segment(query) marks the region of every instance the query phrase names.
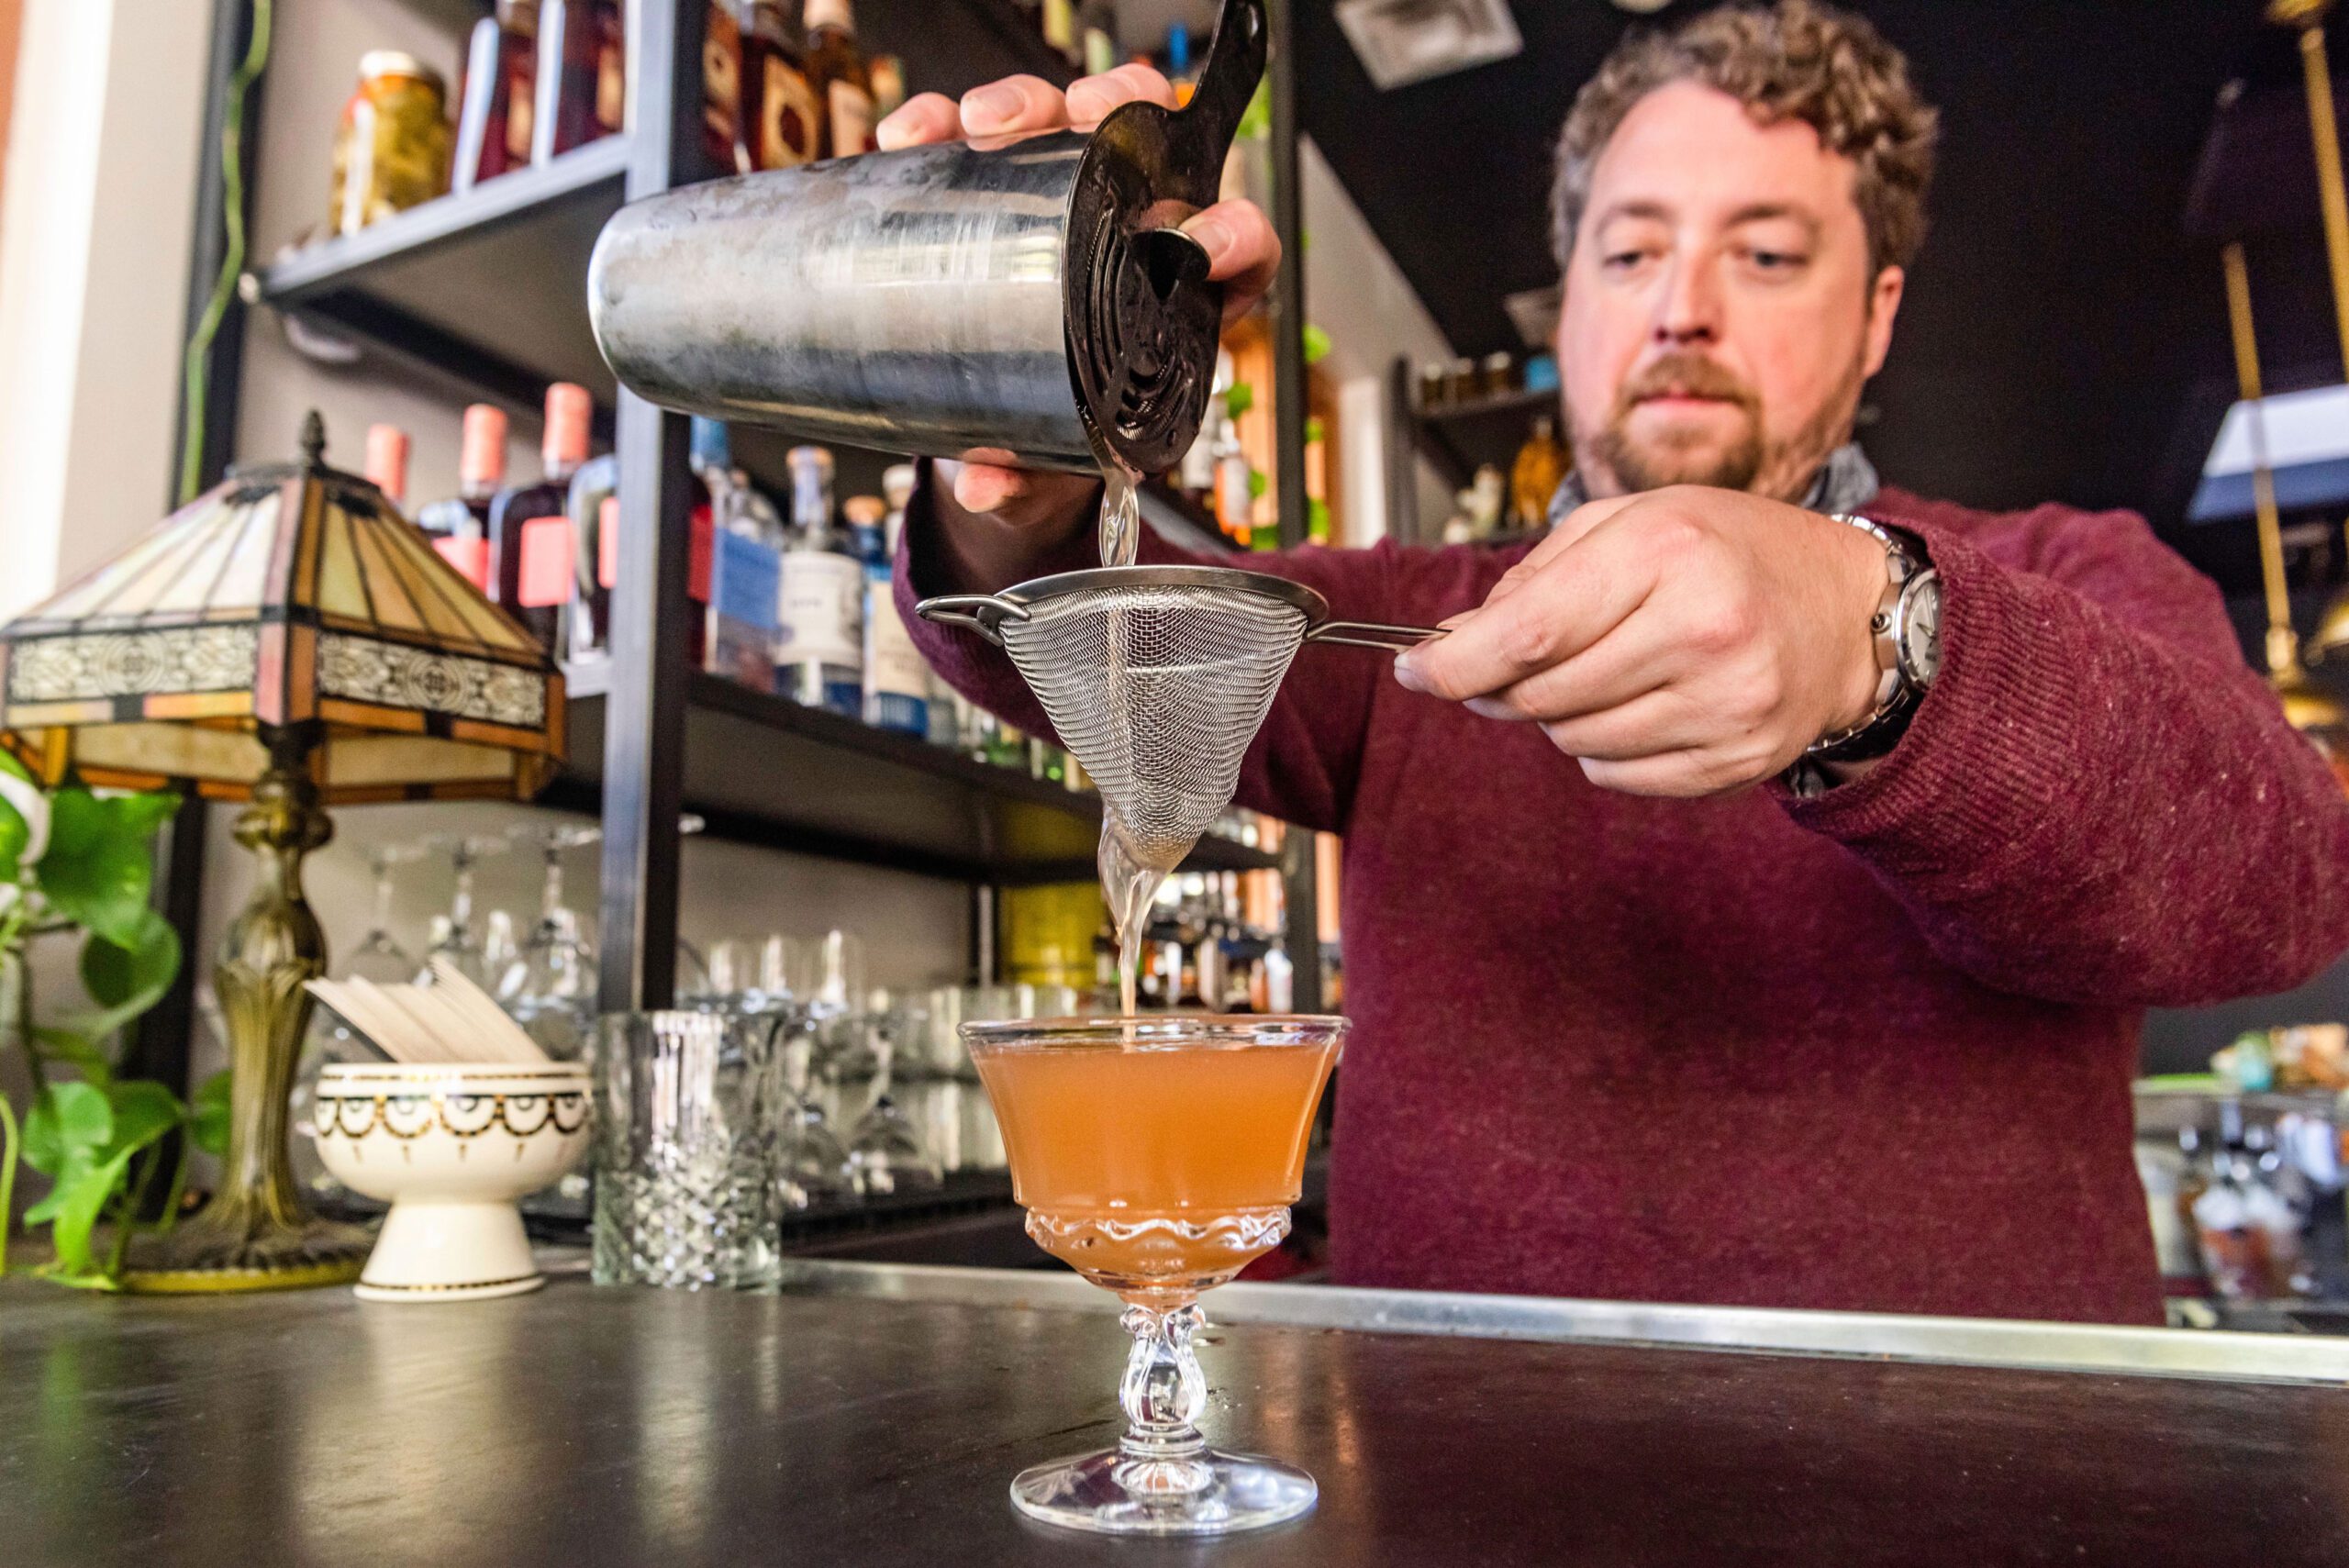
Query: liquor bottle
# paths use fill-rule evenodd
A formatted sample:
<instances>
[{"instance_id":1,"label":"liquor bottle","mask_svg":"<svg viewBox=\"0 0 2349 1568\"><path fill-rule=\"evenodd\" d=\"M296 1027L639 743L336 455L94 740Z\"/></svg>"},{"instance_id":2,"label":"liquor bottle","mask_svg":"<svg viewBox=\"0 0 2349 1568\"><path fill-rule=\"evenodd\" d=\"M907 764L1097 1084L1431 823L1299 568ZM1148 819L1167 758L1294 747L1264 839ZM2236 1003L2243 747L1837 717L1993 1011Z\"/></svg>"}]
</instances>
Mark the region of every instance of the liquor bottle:
<instances>
[{"instance_id":1,"label":"liquor bottle","mask_svg":"<svg viewBox=\"0 0 2349 1568\"><path fill-rule=\"evenodd\" d=\"M1083 54L1076 32L1074 0L1043 0L1041 20L1043 37L1048 45L1058 50L1074 65L1082 63Z\"/></svg>"},{"instance_id":2,"label":"liquor bottle","mask_svg":"<svg viewBox=\"0 0 2349 1568\"><path fill-rule=\"evenodd\" d=\"M572 478L564 508L572 525L574 544L572 597L564 611L566 659L573 662L608 655L610 592L617 576L618 514L617 456L607 452L585 462Z\"/></svg>"},{"instance_id":3,"label":"liquor bottle","mask_svg":"<svg viewBox=\"0 0 2349 1568\"><path fill-rule=\"evenodd\" d=\"M819 103L808 79L805 58L782 0L750 0L742 32L741 137L735 154L738 168L760 170L796 167L818 157L823 118Z\"/></svg>"},{"instance_id":4,"label":"liquor bottle","mask_svg":"<svg viewBox=\"0 0 2349 1568\"><path fill-rule=\"evenodd\" d=\"M459 117L452 188L462 193L479 182L529 164L532 151L537 69L538 0L498 0L495 17L479 20L471 37Z\"/></svg>"},{"instance_id":5,"label":"liquor bottle","mask_svg":"<svg viewBox=\"0 0 2349 1568\"><path fill-rule=\"evenodd\" d=\"M1079 16L1080 51L1084 71L1088 75L1104 74L1116 68L1119 59L1116 39L1115 7L1110 0L1084 0Z\"/></svg>"},{"instance_id":6,"label":"liquor bottle","mask_svg":"<svg viewBox=\"0 0 2349 1568\"><path fill-rule=\"evenodd\" d=\"M570 599L573 574L574 538L567 511L570 482L588 456L592 399L585 387L557 382L546 394L542 481L532 486L502 490L492 501L487 528L493 571L490 596L513 613L551 653L561 654L562 606Z\"/></svg>"},{"instance_id":7,"label":"liquor bottle","mask_svg":"<svg viewBox=\"0 0 2349 1568\"><path fill-rule=\"evenodd\" d=\"M841 507L848 531L851 550L862 562L868 564L884 558L887 546L884 526L889 507L882 498L869 495L851 496Z\"/></svg>"},{"instance_id":8,"label":"liquor bottle","mask_svg":"<svg viewBox=\"0 0 2349 1568\"><path fill-rule=\"evenodd\" d=\"M1166 47L1167 65L1166 73L1170 82L1176 89L1178 100L1187 100L1188 92L1195 84L1190 36L1187 26L1177 24L1170 28Z\"/></svg>"},{"instance_id":9,"label":"liquor bottle","mask_svg":"<svg viewBox=\"0 0 2349 1568\"><path fill-rule=\"evenodd\" d=\"M886 117L903 105L907 95L903 61L894 54L876 54L868 61L868 72L874 102L875 123Z\"/></svg>"},{"instance_id":10,"label":"liquor bottle","mask_svg":"<svg viewBox=\"0 0 2349 1568\"><path fill-rule=\"evenodd\" d=\"M531 143L531 162L542 165L560 154L621 129L619 123L606 125L598 116L604 106L603 62L618 0L541 0L539 22L539 60Z\"/></svg>"},{"instance_id":11,"label":"liquor bottle","mask_svg":"<svg viewBox=\"0 0 2349 1568\"><path fill-rule=\"evenodd\" d=\"M1253 493L1252 470L1238 435L1236 421L1227 414L1220 418L1215 442L1214 495L1216 517L1224 534L1241 548L1249 548L1252 542Z\"/></svg>"},{"instance_id":12,"label":"liquor bottle","mask_svg":"<svg viewBox=\"0 0 2349 1568\"><path fill-rule=\"evenodd\" d=\"M387 424L375 424L367 428L363 476L375 485L398 510L405 514L406 483L410 444L408 434L398 427Z\"/></svg>"},{"instance_id":13,"label":"liquor bottle","mask_svg":"<svg viewBox=\"0 0 2349 1568\"><path fill-rule=\"evenodd\" d=\"M807 0L806 10L806 62L809 83L825 112L818 156L825 158L852 156L872 150L873 100L868 72L855 39L851 0Z\"/></svg>"},{"instance_id":14,"label":"liquor bottle","mask_svg":"<svg viewBox=\"0 0 2349 1568\"><path fill-rule=\"evenodd\" d=\"M792 506L781 579L779 690L795 700L856 718L863 708L862 617L865 574L845 535L833 522L831 453L818 447L798 447L786 454L793 481Z\"/></svg>"},{"instance_id":15,"label":"liquor bottle","mask_svg":"<svg viewBox=\"0 0 2349 1568\"><path fill-rule=\"evenodd\" d=\"M703 149L707 166L712 172L750 173L752 166L745 158L744 123L746 56L739 0L708 0L703 43Z\"/></svg>"},{"instance_id":16,"label":"liquor bottle","mask_svg":"<svg viewBox=\"0 0 2349 1568\"><path fill-rule=\"evenodd\" d=\"M905 626L894 596L894 566L904 521L904 509L912 488L914 472L908 464L887 470L884 485L889 490L879 547L866 558L863 684L864 718L869 725L927 738L930 727L930 671Z\"/></svg>"},{"instance_id":17,"label":"liquor bottle","mask_svg":"<svg viewBox=\"0 0 2349 1568\"><path fill-rule=\"evenodd\" d=\"M1532 432L1520 449L1512 465L1511 512L1515 526L1521 528L1540 528L1547 519L1549 505L1564 477L1568 464L1567 455L1556 434L1554 418L1545 413L1535 417Z\"/></svg>"},{"instance_id":18,"label":"liquor bottle","mask_svg":"<svg viewBox=\"0 0 2349 1568\"><path fill-rule=\"evenodd\" d=\"M707 583L701 595L701 667L753 689L770 692L774 690L781 584L779 520L732 464L728 427L715 420L696 417L691 425L691 467L708 496Z\"/></svg>"},{"instance_id":19,"label":"liquor bottle","mask_svg":"<svg viewBox=\"0 0 2349 1568\"><path fill-rule=\"evenodd\" d=\"M427 505L417 513L417 523L431 538L436 550L476 587L486 594L491 581L488 528L492 505L505 480L508 423L505 411L491 404L469 406L463 417L460 460L460 491L458 495Z\"/></svg>"}]
</instances>

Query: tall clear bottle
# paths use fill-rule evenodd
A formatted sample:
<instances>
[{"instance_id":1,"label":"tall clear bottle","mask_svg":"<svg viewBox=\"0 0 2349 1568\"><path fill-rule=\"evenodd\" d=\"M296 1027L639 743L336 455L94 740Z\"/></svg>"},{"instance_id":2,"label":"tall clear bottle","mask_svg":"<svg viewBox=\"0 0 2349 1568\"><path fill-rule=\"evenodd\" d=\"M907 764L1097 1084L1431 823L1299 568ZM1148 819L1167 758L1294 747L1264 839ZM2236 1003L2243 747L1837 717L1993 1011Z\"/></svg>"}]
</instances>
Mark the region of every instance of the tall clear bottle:
<instances>
[{"instance_id":1,"label":"tall clear bottle","mask_svg":"<svg viewBox=\"0 0 2349 1568\"><path fill-rule=\"evenodd\" d=\"M832 454L820 447L798 447L787 454L793 486L791 514L782 566L777 689L796 701L860 718L863 708L862 627L865 571L834 517Z\"/></svg>"},{"instance_id":2,"label":"tall clear bottle","mask_svg":"<svg viewBox=\"0 0 2349 1568\"><path fill-rule=\"evenodd\" d=\"M539 24L538 0L498 0L495 16L478 21L471 37L458 118L452 189L462 193L479 182L529 164L533 149Z\"/></svg>"},{"instance_id":3,"label":"tall clear bottle","mask_svg":"<svg viewBox=\"0 0 2349 1568\"><path fill-rule=\"evenodd\" d=\"M588 456L593 398L584 386L559 382L550 386L546 396L541 482L531 486L501 491L492 501L488 530L493 572L490 596L514 613L551 652L561 657L562 608L571 596L575 547L568 509L570 482Z\"/></svg>"},{"instance_id":4,"label":"tall clear bottle","mask_svg":"<svg viewBox=\"0 0 2349 1568\"><path fill-rule=\"evenodd\" d=\"M460 460L460 493L455 496L431 503L419 509L416 522L432 539L436 550L477 588L487 594L491 581L488 527L493 502L503 486L506 474L508 420L503 409L486 403L469 406L463 416Z\"/></svg>"},{"instance_id":5,"label":"tall clear bottle","mask_svg":"<svg viewBox=\"0 0 2349 1568\"><path fill-rule=\"evenodd\" d=\"M742 45L741 136L737 147L736 164L742 171L790 168L816 160L823 133L823 110L809 79L805 53L783 0L750 0L743 16Z\"/></svg>"},{"instance_id":6,"label":"tall clear bottle","mask_svg":"<svg viewBox=\"0 0 2349 1568\"><path fill-rule=\"evenodd\" d=\"M856 40L851 0L807 0L806 10L806 63L809 83L825 112L818 156L824 158L852 156L873 150L874 102L867 69Z\"/></svg>"},{"instance_id":7,"label":"tall clear bottle","mask_svg":"<svg viewBox=\"0 0 2349 1568\"><path fill-rule=\"evenodd\" d=\"M874 727L927 738L930 725L930 672L904 624L894 595L894 568L914 474L910 465L899 465L885 473L885 500L881 540L865 562L864 720Z\"/></svg>"},{"instance_id":8,"label":"tall clear bottle","mask_svg":"<svg viewBox=\"0 0 2349 1568\"><path fill-rule=\"evenodd\" d=\"M573 475L565 508L572 526L574 550L573 596L564 610L566 658L573 662L608 655L610 594L617 575L618 517L617 455L608 453L590 459Z\"/></svg>"}]
</instances>

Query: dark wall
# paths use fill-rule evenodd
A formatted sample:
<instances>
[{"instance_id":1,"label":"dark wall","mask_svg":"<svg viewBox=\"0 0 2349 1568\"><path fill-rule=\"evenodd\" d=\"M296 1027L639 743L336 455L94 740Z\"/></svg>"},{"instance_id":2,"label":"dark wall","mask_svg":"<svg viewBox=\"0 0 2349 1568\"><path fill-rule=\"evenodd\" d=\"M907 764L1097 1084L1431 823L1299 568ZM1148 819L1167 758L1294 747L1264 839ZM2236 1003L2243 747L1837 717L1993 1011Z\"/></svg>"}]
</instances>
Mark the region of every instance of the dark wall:
<instances>
[{"instance_id":1,"label":"dark wall","mask_svg":"<svg viewBox=\"0 0 2349 1568\"><path fill-rule=\"evenodd\" d=\"M1908 51L1925 92L1943 108L1945 132L1932 235L1915 271L1891 363L1875 387L1867 441L1889 479L1976 506L2021 506L2046 499L2137 508L2171 531L2232 384L2216 249L2187 241L2181 228L2192 175L2222 83L2242 73L2288 86L2296 78L2290 38L2261 21L2254 0L1862 0L1858 8ZM1389 93L1375 93L1323 6L1301 6L1305 123L1461 353L1478 353L1515 342L1500 299L1554 279L1545 230L1551 145L1574 94L1627 25L1623 14L1595 0L1519 0L1511 6L1528 46L1519 59ZM2293 321L2329 321L2321 267L2270 247L2254 251L2255 287L2277 364L2322 355L2284 349ZM1698 8L1683 0L1655 18L1665 24Z\"/></svg>"}]
</instances>

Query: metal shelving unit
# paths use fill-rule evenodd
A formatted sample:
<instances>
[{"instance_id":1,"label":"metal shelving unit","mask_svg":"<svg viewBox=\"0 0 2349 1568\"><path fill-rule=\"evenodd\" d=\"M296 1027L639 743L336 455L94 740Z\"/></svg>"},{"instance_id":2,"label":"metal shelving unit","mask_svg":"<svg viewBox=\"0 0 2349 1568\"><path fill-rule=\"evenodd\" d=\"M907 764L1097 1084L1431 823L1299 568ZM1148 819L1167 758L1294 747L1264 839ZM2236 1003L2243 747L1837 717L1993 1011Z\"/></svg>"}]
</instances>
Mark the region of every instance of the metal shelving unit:
<instances>
[{"instance_id":1,"label":"metal shelving unit","mask_svg":"<svg viewBox=\"0 0 2349 1568\"><path fill-rule=\"evenodd\" d=\"M971 883L984 909L994 886L1091 875L1101 812L1097 798L706 675L686 665L685 524L693 486L686 461L686 421L618 390L592 342L585 308L586 261L602 224L622 203L700 178L701 0L640 0L635 37L633 129L287 257L244 279L243 303L302 315L427 380L533 415L552 380L577 381L597 395L600 424L620 459L622 529L610 659L573 681L571 765L547 803L596 813L603 819L602 1005L612 1009L664 1006L674 995L681 810L699 812L716 836ZM860 36L869 48L903 57L918 87L952 94L1018 72L1064 83L1074 73L1012 0L858 0ZM1292 260L1275 294L1275 319L1291 349L1279 381L1281 457L1284 495L1302 497L1302 306L1297 207L1295 99L1287 0L1273 3L1277 217ZM1217 840L1201 845L1197 869L1286 869L1292 920L1314 951L1310 835L1293 834L1286 858ZM217 147L219 106L250 22L250 0L218 0L204 198L216 214L222 195ZM232 429L240 365L233 351L215 357L206 430ZM435 24L460 30L486 9L485 0L403 0ZM741 458L763 479L776 480L781 444L746 431ZM1310 1011L1320 1002L1316 966L1298 967L1297 1005ZM218 254L213 226L200 225L197 273L207 278ZM881 454L842 453L843 474L877 473ZM216 474L229 456L224 440L207 440L206 469ZM1302 540L1305 520L1284 510L1283 539Z\"/></svg>"}]
</instances>

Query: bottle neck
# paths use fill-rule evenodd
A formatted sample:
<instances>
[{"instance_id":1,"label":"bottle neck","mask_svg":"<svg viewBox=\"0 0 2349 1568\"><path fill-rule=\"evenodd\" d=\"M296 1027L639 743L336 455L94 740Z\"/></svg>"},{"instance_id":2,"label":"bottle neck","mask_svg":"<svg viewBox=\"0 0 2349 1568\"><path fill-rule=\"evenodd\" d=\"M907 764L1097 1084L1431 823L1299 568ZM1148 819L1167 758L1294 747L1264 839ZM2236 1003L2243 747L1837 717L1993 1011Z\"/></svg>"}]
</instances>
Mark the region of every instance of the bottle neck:
<instances>
[{"instance_id":1,"label":"bottle neck","mask_svg":"<svg viewBox=\"0 0 2349 1568\"><path fill-rule=\"evenodd\" d=\"M551 485L566 485L584 463L584 459L550 456L545 458L544 482Z\"/></svg>"}]
</instances>

